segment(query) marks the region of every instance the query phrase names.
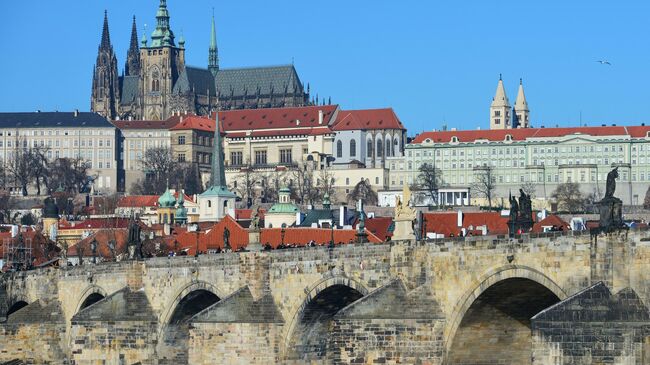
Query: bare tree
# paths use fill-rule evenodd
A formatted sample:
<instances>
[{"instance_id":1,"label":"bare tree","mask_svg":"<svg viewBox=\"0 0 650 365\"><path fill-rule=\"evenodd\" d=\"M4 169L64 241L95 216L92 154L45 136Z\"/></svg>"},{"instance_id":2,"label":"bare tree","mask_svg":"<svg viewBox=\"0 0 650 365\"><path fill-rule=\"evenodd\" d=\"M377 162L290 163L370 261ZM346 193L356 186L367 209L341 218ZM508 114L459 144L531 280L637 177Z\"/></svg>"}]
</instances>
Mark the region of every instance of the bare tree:
<instances>
[{"instance_id":1,"label":"bare tree","mask_svg":"<svg viewBox=\"0 0 650 365\"><path fill-rule=\"evenodd\" d=\"M49 166L49 162L47 157L47 153L49 150L49 148L45 146L34 146L31 151L32 167L32 175L33 175L37 191L36 194L39 195L41 194L41 184L47 187L48 183L47 182L50 175Z\"/></svg>"},{"instance_id":2,"label":"bare tree","mask_svg":"<svg viewBox=\"0 0 650 365\"><path fill-rule=\"evenodd\" d=\"M314 182L313 169L310 164L303 164L290 171L290 189L292 190L293 198L301 204L312 204L316 199L316 190Z\"/></svg>"},{"instance_id":3,"label":"bare tree","mask_svg":"<svg viewBox=\"0 0 650 365\"><path fill-rule=\"evenodd\" d=\"M89 161L79 158L58 158L50 165L49 172L49 177L46 181L50 191L54 191L60 187L71 193L78 193L87 192L91 184L97 177L97 175L90 175L91 164Z\"/></svg>"},{"instance_id":4,"label":"bare tree","mask_svg":"<svg viewBox=\"0 0 650 365\"><path fill-rule=\"evenodd\" d=\"M247 208L254 204L257 197L257 187L260 182L261 178L259 174L255 172L252 168L246 167L241 170L239 174L235 176L231 183L231 189L234 189L246 204Z\"/></svg>"},{"instance_id":5,"label":"bare tree","mask_svg":"<svg viewBox=\"0 0 650 365\"><path fill-rule=\"evenodd\" d=\"M376 192L372 188L368 180L369 179L361 179L359 183L357 183L352 191L348 194L347 199L350 204L355 204L359 199L363 201L365 205L377 205L378 201L378 196Z\"/></svg>"},{"instance_id":6,"label":"bare tree","mask_svg":"<svg viewBox=\"0 0 650 365\"><path fill-rule=\"evenodd\" d=\"M496 188L496 177L493 168L490 166L481 166L474 169L474 181L472 185L472 189L477 195L482 197L488 200L488 204L490 209L492 209L492 201L494 197L494 192Z\"/></svg>"},{"instance_id":7,"label":"bare tree","mask_svg":"<svg viewBox=\"0 0 650 365\"><path fill-rule=\"evenodd\" d=\"M425 163L420 166L419 171L416 181L413 188L420 190L424 190L429 196L434 205L438 205L438 192L440 188L443 184L442 174L441 170L436 167L432 164Z\"/></svg>"},{"instance_id":8,"label":"bare tree","mask_svg":"<svg viewBox=\"0 0 650 365\"><path fill-rule=\"evenodd\" d=\"M280 189L284 188L289 186L287 178L287 170L283 168L276 168L274 171L260 175L261 184L263 189L261 193L261 197L264 202L273 202L278 201L279 197L279 193Z\"/></svg>"},{"instance_id":9,"label":"bare tree","mask_svg":"<svg viewBox=\"0 0 650 365\"><path fill-rule=\"evenodd\" d=\"M535 196L536 188L536 184L532 181L527 181L523 183L520 188L528 195L532 198L536 197Z\"/></svg>"},{"instance_id":10,"label":"bare tree","mask_svg":"<svg viewBox=\"0 0 650 365\"><path fill-rule=\"evenodd\" d=\"M178 162L174 160L172 151L170 147L161 146L147 149L140 161L142 168L146 175L145 179L147 188L150 189L149 194L161 194L165 191L174 171L176 171L178 167Z\"/></svg>"},{"instance_id":11,"label":"bare tree","mask_svg":"<svg viewBox=\"0 0 650 365\"><path fill-rule=\"evenodd\" d=\"M21 188L23 196L28 196L27 186L31 183L33 176L32 165L33 161L31 148L26 145L26 140L17 139L15 142L17 147L13 151L13 153L10 157L7 164L7 169L13 179Z\"/></svg>"},{"instance_id":12,"label":"bare tree","mask_svg":"<svg viewBox=\"0 0 650 365\"><path fill-rule=\"evenodd\" d=\"M585 202L585 198L580 189L578 184L573 182L568 182L566 183L559 184L552 194L551 193L551 197L557 202L559 209L564 210L571 212L576 212L582 210L584 207Z\"/></svg>"},{"instance_id":13,"label":"bare tree","mask_svg":"<svg viewBox=\"0 0 650 365\"><path fill-rule=\"evenodd\" d=\"M17 216L15 214L12 218L11 214L11 210L16 206L16 202L15 198L10 195L7 191L2 190L0 193L0 222L7 224L14 223Z\"/></svg>"},{"instance_id":14,"label":"bare tree","mask_svg":"<svg viewBox=\"0 0 650 365\"><path fill-rule=\"evenodd\" d=\"M316 187L318 188L313 191L316 193L316 199L320 201L324 199L325 193L329 196L331 200L335 198L335 192L334 185L336 180L333 174L330 169L324 169L319 170L318 174Z\"/></svg>"}]
</instances>

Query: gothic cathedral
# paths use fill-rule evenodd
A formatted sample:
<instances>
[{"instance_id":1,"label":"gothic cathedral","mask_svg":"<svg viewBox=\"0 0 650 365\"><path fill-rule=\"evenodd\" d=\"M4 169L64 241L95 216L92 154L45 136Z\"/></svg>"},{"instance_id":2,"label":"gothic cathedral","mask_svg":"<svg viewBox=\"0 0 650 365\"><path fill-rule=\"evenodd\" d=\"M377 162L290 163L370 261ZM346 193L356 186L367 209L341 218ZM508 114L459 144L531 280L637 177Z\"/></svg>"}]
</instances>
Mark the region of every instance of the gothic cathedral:
<instances>
[{"instance_id":1,"label":"gothic cathedral","mask_svg":"<svg viewBox=\"0 0 650 365\"><path fill-rule=\"evenodd\" d=\"M228 109L243 109L309 105L309 90L304 88L293 65L227 69L220 69L219 63L214 16L212 22L207 69L185 66L185 41L181 35L177 42L170 25L170 18L166 0L161 0L156 16L156 27L149 42L145 34L138 43L137 29L134 16L127 59L122 76L118 76L117 60L110 39L107 13L105 11L101 42L93 74L91 101L91 111L99 113L110 119L129 119L164 120L175 114L184 113L208 115L213 111Z\"/></svg>"}]
</instances>

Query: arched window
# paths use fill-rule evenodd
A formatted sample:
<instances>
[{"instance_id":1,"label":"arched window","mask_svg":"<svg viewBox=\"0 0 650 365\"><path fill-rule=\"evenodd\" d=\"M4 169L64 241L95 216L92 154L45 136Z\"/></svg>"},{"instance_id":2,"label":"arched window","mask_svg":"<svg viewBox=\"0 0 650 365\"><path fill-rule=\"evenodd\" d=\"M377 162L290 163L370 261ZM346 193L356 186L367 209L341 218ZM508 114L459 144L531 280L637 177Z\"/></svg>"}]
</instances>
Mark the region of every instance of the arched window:
<instances>
[{"instance_id":1,"label":"arched window","mask_svg":"<svg viewBox=\"0 0 650 365\"><path fill-rule=\"evenodd\" d=\"M386 144L386 157L390 157L392 155L391 152L391 146L390 139L387 139Z\"/></svg>"},{"instance_id":2,"label":"arched window","mask_svg":"<svg viewBox=\"0 0 650 365\"><path fill-rule=\"evenodd\" d=\"M337 158L342 158L343 156L343 149L342 142L343 141L339 140L337 142Z\"/></svg>"},{"instance_id":3,"label":"arched window","mask_svg":"<svg viewBox=\"0 0 650 365\"><path fill-rule=\"evenodd\" d=\"M401 152L399 149L399 143L397 138L395 138L394 141L393 150L393 154L394 156Z\"/></svg>"},{"instance_id":4,"label":"arched window","mask_svg":"<svg viewBox=\"0 0 650 365\"><path fill-rule=\"evenodd\" d=\"M211 208L211 200L208 200L207 203L207 207L210 208Z\"/></svg>"},{"instance_id":5,"label":"arched window","mask_svg":"<svg viewBox=\"0 0 650 365\"><path fill-rule=\"evenodd\" d=\"M377 141L377 157L382 157L383 155L383 146L382 141L383 140L379 139Z\"/></svg>"},{"instance_id":6,"label":"arched window","mask_svg":"<svg viewBox=\"0 0 650 365\"><path fill-rule=\"evenodd\" d=\"M367 156L368 158L372 158L373 156L373 143L371 139L368 139L367 142Z\"/></svg>"},{"instance_id":7,"label":"arched window","mask_svg":"<svg viewBox=\"0 0 650 365\"><path fill-rule=\"evenodd\" d=\"M356 157L356 140L352 139L351 141L350 139L350 157Z\"/></svg>"}]
</instances>

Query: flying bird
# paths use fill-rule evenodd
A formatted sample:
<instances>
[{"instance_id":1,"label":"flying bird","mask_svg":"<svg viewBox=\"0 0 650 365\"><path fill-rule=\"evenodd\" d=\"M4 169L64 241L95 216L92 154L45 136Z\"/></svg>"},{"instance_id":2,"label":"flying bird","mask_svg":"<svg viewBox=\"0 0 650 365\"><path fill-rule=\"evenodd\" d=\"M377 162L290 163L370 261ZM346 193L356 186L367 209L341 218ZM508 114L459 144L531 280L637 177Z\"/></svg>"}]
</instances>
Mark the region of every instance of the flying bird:
<instances>
[{"instance_id":1,"label":"flying bird","mask_svg":"<svg viewBox=\"0 0 650 365\"><path fill-rule=\"evenodd\" d=\"M607 65L611 66L612 65L609 61L605 60L597 60L599 61L595 61L601 64L602 65Z\"/></svg>"}]
</instances>

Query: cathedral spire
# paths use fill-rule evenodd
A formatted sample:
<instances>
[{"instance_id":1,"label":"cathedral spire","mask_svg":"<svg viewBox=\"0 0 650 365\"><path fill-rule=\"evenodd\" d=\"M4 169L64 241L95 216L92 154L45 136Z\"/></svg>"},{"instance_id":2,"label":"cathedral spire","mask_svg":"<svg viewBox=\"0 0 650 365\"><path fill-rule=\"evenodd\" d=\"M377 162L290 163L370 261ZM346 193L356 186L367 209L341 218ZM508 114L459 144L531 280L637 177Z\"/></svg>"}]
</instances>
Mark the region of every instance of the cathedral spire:
<instances>
[{"instance_id":1,"label":"cathedral spire","mask_svg":"<svg viewBox=\"0 0 650 365\"><path fill-rule=\"evenodd\" d=\"M136 76L140 74L140 53L138 45L138 37L137 32L136 19L133 15L133 20L132 27L130 43L129 49L127 55L127 59L125 68L125 72L126 76Z\"/></svg>"},{"instance_id":2,"label":"cathedral spire","mask_svg":"<svg viewBox=\"0 0 650 365\"><path fill-rule=\"evenodd\" d=\"M166 0L160 0L160 4L156 16L156 28L152 34L152 47L170 46L174 46L174 35L170 27L170 18L169 13L167 7Z\"/></svg>"},{"instance_id":3,"label":"cathedral spire","mask_svg":"<svg viewBox=\"0 0 650 365\"><path fill-rule=\"evenodd\" d=\"M530 113L524 91L523 83L520 78L520 83L518 92L514 107L515 116L517 117L518 125L519 127L526 128L530 127L530 123L529 116Z\"/></svg>"},{"instance_id":4,"label":"cathedral spire","mask_svg":"<svg viewBox=\"0 0 650 365\"><path fill-rule=\"evenodd\" d=\"M209 50L209 61L208 68L215 77L219 69L218 49L217 48L216 33L215 26L214 9L213 12L211 30L211 36Z\"/></svg>"},{"instance_id":5,"label":"cathedral spire","mask_svg":"<svg viewBox=\"0 0 650 365\"><path fill-rule=\"evenodd\" d=\"M496 91L490 107L490 129L507 129L512 128L511 108L506 93L503 81L500 74Z\"/></svg>"},{"instance_id":6,"label":"cathedral spire","mask_svg":"<svg viewBox=\"0 0 650 365\"><path fill-rule=\"evenodd\" d=\"M100 47L106 49L111 47L110 40L109 27L108 23L107 10L105 10L103 26L102 34L102 38L101 42Z\"/></svg>"}]
</instances>

